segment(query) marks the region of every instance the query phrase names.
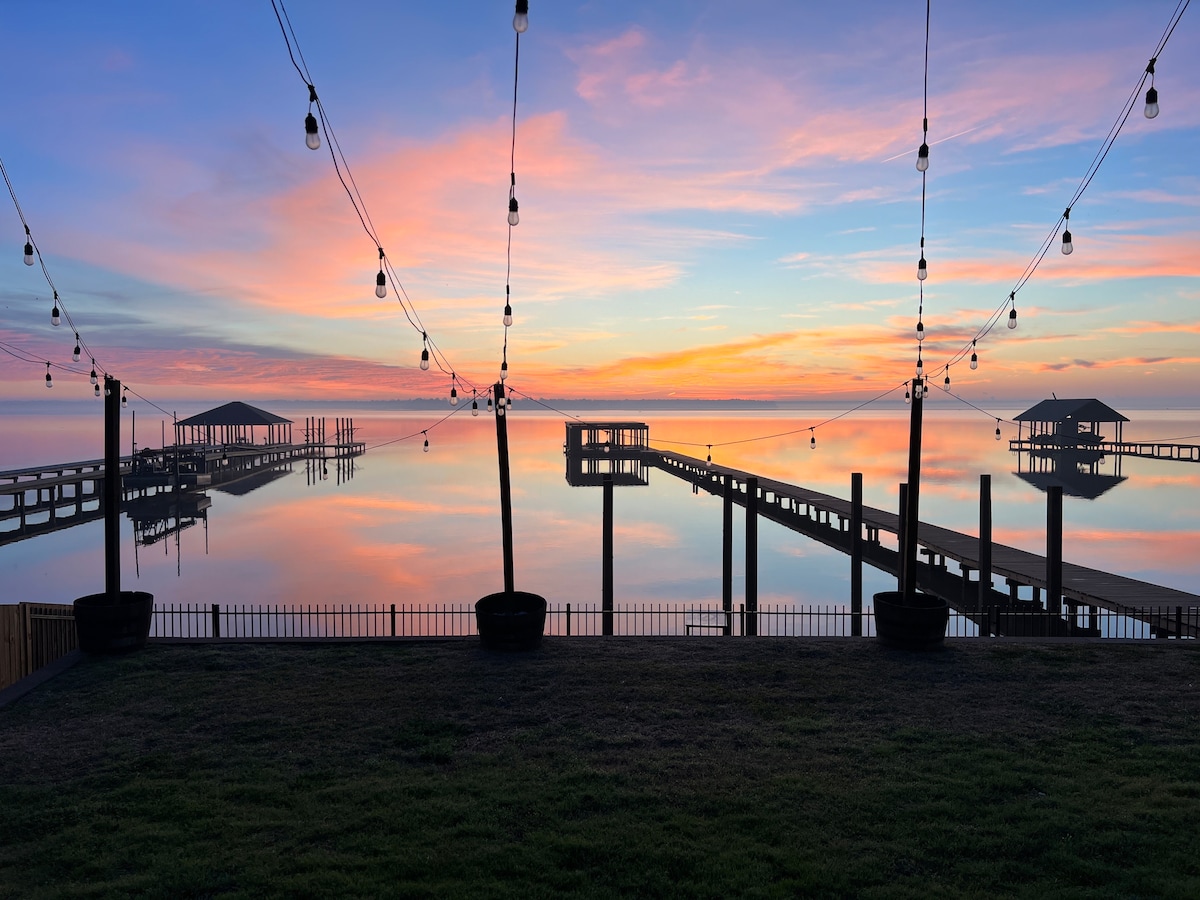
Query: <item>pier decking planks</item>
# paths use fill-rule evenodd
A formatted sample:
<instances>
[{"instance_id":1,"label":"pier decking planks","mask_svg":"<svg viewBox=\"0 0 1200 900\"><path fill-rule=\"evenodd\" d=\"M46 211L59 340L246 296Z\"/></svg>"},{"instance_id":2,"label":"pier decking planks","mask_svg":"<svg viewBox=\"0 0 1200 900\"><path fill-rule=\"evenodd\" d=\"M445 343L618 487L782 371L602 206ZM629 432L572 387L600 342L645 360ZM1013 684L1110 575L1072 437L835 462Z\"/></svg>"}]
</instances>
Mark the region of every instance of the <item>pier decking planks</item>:
<instances>
[{"instance_id":1,"label":"pier decking planks","mask_svg":"<svg viewBox=\"0 0 1200 900\"><path fill-rule=\"evenodd\" d=\"M645 453L646 463L719 494L722 476L731 478L744 488L746 478L757 477L762 497L774 494L774 503L759 505L760 515L845 551L849 545L848 534L843 548L837 540L825 540L812 529L796 527L795 516L772 514L783 498L817 512L818 516L837 516L839 533L849 527L851 504L846 500L799 486L769 479L668 451L651 450ZM1117 611L1132 609L1160 611L1165 614L1200 608L1198 595L1066 562L1062 566L1063 597L1073 603ZM979 538L920 521L917 540L930 557L955 560L965 570L978 570ZM1047 586L1045 556L993 542L992 573L1005 579L1012 585L1026 585L1043 592ZM863 505L862 511L863 527L868 532L898 534L899 517L896 513ZM885 564L896 552L873 553L865 553L866 561L894 574L894 566ZM735 501L744 506L742 490L735 491Z\"/></svg>"}]
</instances>

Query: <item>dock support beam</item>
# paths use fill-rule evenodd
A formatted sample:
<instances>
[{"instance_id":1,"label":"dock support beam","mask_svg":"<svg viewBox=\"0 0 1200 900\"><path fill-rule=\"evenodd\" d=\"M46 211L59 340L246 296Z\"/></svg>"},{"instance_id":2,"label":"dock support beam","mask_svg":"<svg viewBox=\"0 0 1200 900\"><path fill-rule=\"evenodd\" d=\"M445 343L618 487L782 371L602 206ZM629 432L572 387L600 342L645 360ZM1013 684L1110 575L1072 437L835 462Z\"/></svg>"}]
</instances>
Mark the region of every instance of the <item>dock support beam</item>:
<instances>
[{"instance_id":1,"label":"dock support beam","mask_svg":"<svg viewBox=\"0 0 1200 900\"><path fill-rule=\"evenodd\" d=\"M1051 485L1047 492L1047 523L1046 580L1047 584L1046 607L1049 613L1056 615L1061 614L1062 602L1062 564L1063 542L1063 490L1061 485Z\"/></svg>"},{"instance_id":2,"label":"dock support beam","mask_svg":"<svg viewBox=\"0 0 1200 900\"><path fill-rule=\"evenodd\" d=\"M731 623L732 617L733 519L733 491L732 478L726 474L723 478L723 520L722 543L722 608L725 615L725 627L723 633L727 636L732 633Z\"/></svg>"},{"instance_id":3,"label":"dock support beam","mask_svg":"<svg viewBox=\"0 0 1200 900\"><path fill-rule=\"evenodd\" d=\"M103 494L105 530L105 586L108 604L120 603L120 510L121 504L120 441L120 381L106 375L104 379L105 386L104 409L104 447L105 469Z\"/></svg>"},{"instance_id":4,"label":"dock support beam","mask_svg":"<svg viewBox=\"0 0 1200 900\"><path fill-rule=\"evenodd\" d=\"M746 558L745 575L745 609L747 614L744 635L755 636L758 632L757 598L758 552L758 477L748 477L745 483L746 538L745 547Z\"/></svg>"},{"instance_id":5,"label":"dock support beam","mask_svg":"<svg viewBox=\"0 0 1200 900\"><path fill-rule=\"evenodd\" d=\"M602 634L608 636L614 633L613 559L613 493L614 485L612 473L605 473L602 478L603 500L602 570Z\"/></svg>"},{"instance_id":6,"label":"dock support beam","mask_svg":"<svg viewBox=\"0 0 1200 900\"><path fill-rule=\"evenodd\" d=\"M851 635L857 637L862 636L862 565L863 561L862 538L862 507L863 477L861 473L852 473L850 529L851 535Z\"/></svg>"},{"instance_id":7,"label":"dock support beam","mask_svg":"<svg viewBox=\"0 0 1200 900\"><path fill-rule=\"evenodd\" d=\"M990 474L981 474L980 479L979 533L978 559L979 563L979 579L978 610L984 610L990 598L992 575L992 515L991 478Z\"/></svg>"}]
</instances>

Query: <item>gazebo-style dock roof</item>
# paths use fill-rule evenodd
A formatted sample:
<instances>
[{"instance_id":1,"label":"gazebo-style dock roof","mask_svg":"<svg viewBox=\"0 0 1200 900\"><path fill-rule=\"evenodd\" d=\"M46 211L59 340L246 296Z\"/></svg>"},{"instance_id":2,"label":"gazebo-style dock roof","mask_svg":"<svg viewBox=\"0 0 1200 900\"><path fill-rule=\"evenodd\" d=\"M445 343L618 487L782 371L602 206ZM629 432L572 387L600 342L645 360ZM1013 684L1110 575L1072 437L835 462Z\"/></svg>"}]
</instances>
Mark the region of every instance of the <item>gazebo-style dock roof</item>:
<instances>
[{"instance_id":1,"label":"gazebo-style dock roof","mask_svg":"<svg viewBox=\"0 0 1200 900\"><path fill-rule=\"evenodd\" d=\"M1100 425L1106 423L1116 423L1115 442L1122 442L1122 427L1129 419L1097 399L1055 399L1042 401L1014 418L1019 423L1029 423L1030 439L1036 443L1067 447L1101 443Z\"/></svg>"},{"instance_id":2,"label":"gazebo-style dock roof","mask_svg":"<svg viewBox=\"0 0 1200 900\"><path fill-rule=\"evenodd\" d=\"M182 444L255 444L255 429L261 429L267 444L291 443L291 420L242 402L234 401L175 423L176 442Z\"/></svg>"}]
</instances>

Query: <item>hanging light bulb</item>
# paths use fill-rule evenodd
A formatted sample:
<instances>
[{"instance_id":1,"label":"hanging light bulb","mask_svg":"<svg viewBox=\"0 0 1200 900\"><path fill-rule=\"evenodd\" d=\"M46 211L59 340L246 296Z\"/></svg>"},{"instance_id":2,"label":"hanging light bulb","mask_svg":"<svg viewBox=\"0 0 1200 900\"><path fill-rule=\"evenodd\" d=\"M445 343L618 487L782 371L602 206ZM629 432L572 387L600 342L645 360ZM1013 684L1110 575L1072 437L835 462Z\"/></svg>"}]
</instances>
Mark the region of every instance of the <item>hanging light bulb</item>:
<instances>
[{"instance_id":1,"label":"hanging light bulb","mask_svg":"<svg viewBox=\"0 0 1200 900\"><path fill-rule=\"evenodd\" d=\"M711 449L711 445L706 445L708 451L705 464L706 468L711 467L712 462Z\"/></svg>"},{"instance_id":2,"label":"hanging light bulb","mask_svg":"<svg viewBox=\"0 0 1200 900\"><path fill-rule=\"evenodd\" d=\"M525 33L529 27L528 16L528 0L516 0L515 7L515 14L513 20L513 28L518 34Z\"/></svg>"},{"instance_id":3,"label":"hanging light bulb","mask_svg":"<svg viewBox=\"0 0 1200 900\"><path fill-rule=\"evenodd\" d=\"M503 360L500 369L500 377L502 383L507 379L508 375L508 365L506 360Z\"/></svg>"},{"instance_id":4,"label":"hanging light bulb","mask_svg":"<svg viewBox=\"0 0 1200 900\"><path fill-rule=\"evenodd\" d=\"M375 293L378 298L382 299L386 297L387 293L387 281L383 266L384 256L384 251L382 247L379 247L380 270L377 275Z\"/></svg>"},{"instance_id":5,"label":"hanging light bulb","mask_svg":"<svg viewBox=\"0 0 1200 900\"><path fill-rule=\"evenodd\" d=\"M124 388L123 389L121 400L121 407L126 409L127 405L127 395Z\"/></svg>"},{"instance_id":6,"label":"hanging light bulb","mask_svg":"<svg viewBox=\"0 0 1200 900\"><path fill-rule=\"evenodd\" d=\"M915 373L918 379L922 377L923 373L923 361L919 350Z\"/></svg>"},{"instance_id":7,"label":"hanging light bulb","mask_svg":"<svg viewBox=\"0 0 1200 900\"><path fill-rule=\"evenodd\" d=\"M318 150L321 146L321 140L317 121L312 112L312 103L317 102L317 98L314 85L308 85L310 93L310 107L305 119L306 145L310 150Z\"/></svg>"},{"instance_id":8,"label":"hanging light bulb","mask_svg":"<svg viewBox=\"0 0 1200 900\"><path fill-rule=\"evenodd\" d=\"M32 266L34 263L34 249L31 242L27 241L24 247L24 254L23 261L28 266Z\"/></svg>"},{"instance_id":9,"label":"hanging light bulb","mask_svg":"<svg viewBox=\"0 0 1200 900\"><path fill-rule=\"evenodd\" d=\"M495 410L496 408L496 416L504 416L506 411L506 404L504 398L497 399Z\"/></svg>"},{"instance_id":10,"label":"hanging light bulb","mask_svg":"<svg viewBox=\"0 0 1200 900\"><path fill-rule=\"evenodd\" d=\"M104 389L104 396L107 397L111 395L111 387L108 382L108 375L106 378Z\"/></svg>"},{"instance_id":11,"label":"hanging light bulb","mask_svg":"<svg viewBox=\"0 0 1200 900\"><path fill-rule=\"evenodd\" d=\"M918 280L922 281L926 280L928 275L927 264L925 257L922 255L919 260L917 270L917 274Z\"/></svg>"},{"instance_id":12,"label":"hanging light bulb","mask_svg":"<svg viewBox=\"0 0 1200 900\"><path fill-rule=\"evenodd\" d=\"M810 429L810 449L815 451L816 447L815 433L811 427Z\"/></svg>"},{"instance_id":13,"label":"hanging light bulb","mask_svg":"<svg viewBox=\"0 0 1200 900\"><path fill-rule=\"evenodd\" d=\"M98 385L98 377L95 368L95 360L96 359L92 358L92 368L90 374L90 382L94 385Z\"/></svg>"},{"instance_id":14,"label":"hanging light bulb","mask_svg":"<svg viewBox=\"0 0 1200 900\"><path fill-rule=\"evenodd\" d=\"M943 387L944 391L949 392L951 387L951 381L949 371L949 367L947 367L946 375L944 381Z\"/></svg>"},{"instance_id":15,"label":"hanging light bulb","mask_svg":"<svg viewBox=\"0 0 1200 900\"><path fill-rule=\"evenodd\" d=\"M79 334L75 333L76 342L73 351L72 358L74 362L79 362L81 353Z\"/></svg>"},{"instance_id":16,"label":"hanging light bulb","mask_svg":"<svg viewBox=\"0 0 1200 900\"><path fill-rule=\"evenodd\" d=\"M1007 324L1009 329L1015 329L1017 326L1017 314L1014 306L1010 311Z\"/></svg>"},{"instance_id":17,"label":"hanging light bulb","mask_svg":"<svg viewBox=\"0 0 1200 900\"><path fill-rule=\"evenodd\" d=\"M924 329L923 321L919 319L916 328L916 337L918 342L922 342L925 338L925 327Z\"/></svg>"},{"instance_id":18,"label":"hanging light bulb","mask_svg":"<svg viewBox=\"0 0 1200 900\"><path fill-rule=\"evenodd\" d=\"M101 390L98 383L94 385L94 396L98 398L101 396Z\"/></svg>"},{"instance_id":19,"label":"hanging light bulb","mask_svg":"<svg viewBox=\"0 0 1200 900\"><path fill-rule=\"evenodd\" d=\"M907 404L911 403L911 396L910 392L906 386L906 388L904 399L905 403Z\"/></svg>"},{"instance_id":20,"label":"hanging light bulb","mask_svg":"<svg viewBox=\"0 0 1200 900\"><path fill-rule=\"evenodd\" d=\"M515 226L519 224L518 202L514 196L511 196L509 201L508 212L508 224L511 226Z\"/></svg>"},{"instance_id":21,"label":"hanging light bulb","mask_svg":"<svg viewBox=\"0 0 1200 900\"><path fill-rule=\"evenodd\" d=\"M56 327L60 325L61 323L60 311L56 301L52 309L51 316L51 324Z\"/></svg>"},{"instance_id":22,"label":"hanging light bulb","mask_svg":"<svg viewBox=\"0 0 1200 900\"><path fill-rule=\"evenodd\" d=\"M976 351L975 353L976 342L973 338L972 345L972 353L970 359L970 369L975 370L978 368L978 359Z\"/></svg>"},{"instance_id":23,"label":"hanging light bulb","mask_svg":"<svg viewBox=\"0 0 1200 900\"><path fill-rule=\"evenodd\" d=\"M427 433L423 431L422 433L425 437L423 448L423 452L429 453L429 442L427 437Z\"/></svg>"},{"instance_id":24,"label":"hanging light bulb","mask_svg":"<svg viewBox=\"0 0 1200 900\"><path fill-rule=\"evenodd\" d=\"M1156 58L1152 58L1147 66L1146 71L1151 77L1151 85L1146 94L1146 102L1144 112L1145 117L1149 119L1153 119L1159 114L1158 93L1154 85L1154 73Z\"/></svg>"},{"instance_id":25,"label":"hanging light bulb","mask_svg":"<svg viewBox=\"0 0 1200 900\"><path fill-rule=\"evenodd\" d=\"M458 402L458 397L454 375L452 375L452 383L449 401L451 406L456 406Z\"/></svg>"},{"instance_id":26,"label":"hanging light bulb","mask_svg":"<svg viewBox=\"0 0 1200 900\"><path fill-rule=\"evenodd\" d=\"M1147 91L1146 96L1146 102L1144 112L1146 118L1151 119L1155 118L1159 113L1158 93L1155 87L1151 86Z\"/></svg>"},{"instance_id":27,"label":"hanging light bulb","mask_svg":"<svg viewBox=\"0 0 1200 900\"><path fill-rule=\"evenodd\" d=\"M472 404L471 411L471 415L476 418L479 414L479 408L478 404L477 399L473 399Z\"/></svg>"},{"instance_id":28,"label":"hanging light bulb","mask_svg":"<svg viewBox=\"0 0 1200 900\"><path fill-rule=\"evenodd\" d=\"M53 383L52 376L50 371L51 363L47 361L46 366L45 383L47 388L53 388Z\"/></svg>"},{"instance_id":29,"label":"hanging light bulb","mask_svg":"<svg viewBox=\"0 0 1200 900\"><path fill-rule=\"evenodd\" d=\"M490 413L493 411L493 404L492 397L489 395L487 399L487 412Z\"/></svg>"},{"instance_id":30,"label":"hanging light bulb","mask_svg":"<svg viewBox=\"0 0 1200 900\"><path fill-rule=\"evenodd\" d=\"M924 379L921 384L922 392L922 397L928 397L929 393L929 386L928 379Z\"/></svg>"},{"instance_id":31,"label":"hanging light bulb","mask_svg":"<svg viewBox=\"0 0 1200 900\"><path fill-rule=\"evenodd\" d=\"M1064 255L1070 255L1073 251L1073 245L1072 236L1069 227L1069 222L1070 208L1068 207L1064 214L1065 226L1062 236L1062 243L1061 250Z\"/></svg>"},{"instance_id":32,"label":"hanging light bulb","mask_svg":"<svg viewBox=\"0 0 1200 900\"><path fill-rule=\"evenodd\" d=\"M1001 438L1000 419L998 418L996 419L997 425L995 431L995 440L999 441Z\"/></svg>"},{"instance_id":33,"label":"hanging light bulb","mask_svg":"<svg viewBox=\"0 0 1200 900\"><path fill-rule=\"evenodd\" d=\"M430 368L430 360L428 347L427 334L423 332L423 347L420 360L420 366L421 370L426 371Z\"/></svg>"},{"instance_id":34,"label":"hanging light bulb","mask_svg":"<svg viewBox=\"0 0 1200 900\"><path fill-rule=\"evenodd\" d=\"M916 163L916 169L920 172L924 172L928 170L929 166L929 147L927 143L923 142L920 146L918 151L918 155Z\"/></svg>"},{"instance_id":35,"label":"hanging light bulb","mask_svg":"<svg viewBox=\"0 0 1200 900\"><path fill-rule=\"evenodd\" d=\"M512 310L510 305L506 303L503 316L503 324L506 328L513 324Z\"/></svg>"}]
</instances>

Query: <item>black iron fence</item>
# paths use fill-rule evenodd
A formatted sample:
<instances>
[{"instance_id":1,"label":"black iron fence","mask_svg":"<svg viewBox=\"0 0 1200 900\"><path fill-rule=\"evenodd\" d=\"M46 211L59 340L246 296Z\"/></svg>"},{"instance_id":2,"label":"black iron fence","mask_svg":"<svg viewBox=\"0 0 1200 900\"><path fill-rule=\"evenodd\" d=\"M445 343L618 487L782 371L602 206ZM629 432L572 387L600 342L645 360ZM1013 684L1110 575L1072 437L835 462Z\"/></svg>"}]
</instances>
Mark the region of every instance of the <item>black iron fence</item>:
<instances>
[{"instance_id":1,"label":"black iron fence","mask_svg":"<svg viewBox=\"0 0 1200 900\"><path fill-rule=\"evenodd\" d=\"M473 604L426 605L406 604L374 605L338 604L295 605L195 604L155 606L151 638L342 638L471 636L477 633ZM792 605L762 605L757 611L723 610L717 605L655 604L623 604L612 610L603 610L599 604L568 604L549 607L544 634L558 636L622 635L627 636L745 636L806 636L874 637L875 625L871 608L857 612L847 605L800 606ZM974 613L951 612L946 634L953 638L989 636L1121 638L1125 639L1196 638L1200 633L1200 609L1179 607L1171 609L1084 610L1059 614L1043 610L990 607Z\"/></svg>"}]
</instances>

